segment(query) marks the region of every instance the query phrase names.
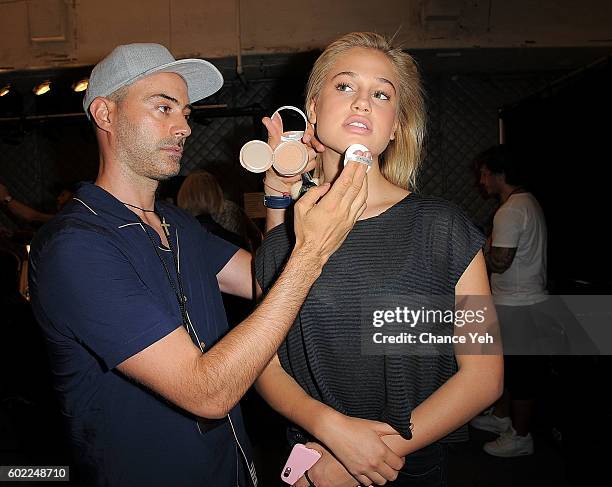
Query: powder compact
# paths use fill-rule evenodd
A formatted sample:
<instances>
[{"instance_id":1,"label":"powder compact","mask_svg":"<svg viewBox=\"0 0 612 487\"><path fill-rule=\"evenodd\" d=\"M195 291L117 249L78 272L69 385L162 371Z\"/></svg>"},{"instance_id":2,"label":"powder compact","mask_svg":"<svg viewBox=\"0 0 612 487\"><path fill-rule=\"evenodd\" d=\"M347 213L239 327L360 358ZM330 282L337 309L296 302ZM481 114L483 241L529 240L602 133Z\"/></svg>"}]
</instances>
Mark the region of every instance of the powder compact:
<instances>
[{"instance_id":1,"label":"powder compact","mask_svg":"<svg viewBox=\"0 0 612 487\"><path fill-rule=\"evenodd\" d=\"M241 165L251 172L258 173L264 172L272 166L280 175L287 176L293 176L301 173L308 164L308 152L301 140L307 127L307 119L304 113L298 108L291 106L283 106L276 110L272 116L272 118L282 110L293 110L300 114L304 120L305 126L304 130L284 132L281 136L281 142L274 150L265 142L258 140L252 140L242 146L239 157Z\"/></svg>"}]
</instances>

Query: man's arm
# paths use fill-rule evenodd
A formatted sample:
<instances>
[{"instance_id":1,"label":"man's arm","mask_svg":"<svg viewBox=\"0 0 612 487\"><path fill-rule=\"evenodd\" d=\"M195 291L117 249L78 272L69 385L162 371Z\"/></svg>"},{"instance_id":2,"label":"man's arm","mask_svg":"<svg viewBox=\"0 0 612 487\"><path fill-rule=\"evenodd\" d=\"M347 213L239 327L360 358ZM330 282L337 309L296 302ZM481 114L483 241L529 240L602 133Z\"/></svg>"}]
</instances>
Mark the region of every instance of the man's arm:
<instances>
[{"instance_id":1,"label":"man's arm","mask_svg":"<svg viewBox=\"0 0 612 487\"><path fill-rule=\"evenodd\" d=\"M511 265L516 254L517 248L497 247L493 246L485 253L486 265L489 272L501 274L505 272Z\"/></svg>"},{"instance_id":2,"label":"man's arm","mask_svg":"<svg viewBox=\"0 0 612 487\"><path fill-rule=\"evenodd\" d=\"M365 177L365 166L355 163L347 166L331 189L326 185L311 190L295 205L295 223L296 245L283 271L267 296L253 313L204 354L199 352L183 329L176 330L147 348L124 361L117 367L120 371L142 383L184 409L203 417L222 418L235 405L268 363L284 338L309 291L329 257L341 244L359 216L364 212L367 193L367 183Z\"/></svg>"},{"instance_id":3,"label":"man's arm","mask_svg":"<svg viewBox=\"0 0 612 487\"><path fill-rule=\"evenodd\" d=\"M516 209L503 205L497 212L494 218L492 235L490 241L490 245L485 248L485 257L487 268L490 273L495 273L502 274L510 267L516 254L517 249L521 234L521 230L523 226L523 214Z\"/></svg>"}]
</instances>

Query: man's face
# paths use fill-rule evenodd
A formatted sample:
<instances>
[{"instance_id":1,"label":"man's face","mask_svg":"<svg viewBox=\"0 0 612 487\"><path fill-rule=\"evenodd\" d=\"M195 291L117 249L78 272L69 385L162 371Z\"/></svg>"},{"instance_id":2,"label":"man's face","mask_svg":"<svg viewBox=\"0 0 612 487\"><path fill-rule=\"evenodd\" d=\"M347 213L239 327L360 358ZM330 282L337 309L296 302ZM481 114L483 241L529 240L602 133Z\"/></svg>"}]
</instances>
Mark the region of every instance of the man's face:
<instances>
[{"instance_id":1,"label":"man's face","mask_svg":"<svg viewBox=\"0 0 612 487\"><path fill-rule=\"evenodd\" d=\"M480 183L488 195L495 195L500 194L502 181L504 177L503 175L497 174L492 173L486 165L482 165L480 169Z\"/></svg>"},{"instance_id":2,"label":"man's face","mask_svg":"<svg viewBox=\"0 0 612 487\"><path fill-rule=\"evenodd\" d=\"M174 73L157 73L138 81L130 86L124 98L117 104L115 138L117 157L125 165L127 170L134 174L160 181L178 175L185 141L191 132L187 119L191 110L188 100L187 86L183 78Z\"/></svg>"}]
</instances>

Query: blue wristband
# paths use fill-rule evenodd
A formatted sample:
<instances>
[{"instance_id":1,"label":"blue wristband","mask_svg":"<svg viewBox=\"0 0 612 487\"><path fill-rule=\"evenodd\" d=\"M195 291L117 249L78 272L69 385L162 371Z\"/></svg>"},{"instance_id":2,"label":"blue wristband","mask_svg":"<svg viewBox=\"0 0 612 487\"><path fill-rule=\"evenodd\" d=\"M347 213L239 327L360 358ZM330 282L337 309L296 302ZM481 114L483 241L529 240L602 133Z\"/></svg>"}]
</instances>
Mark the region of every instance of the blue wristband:
<instances>
[{"instance_id":1,"label":"blue wristband","mask_svg":"<svg viewBox=\"0 0 612 487\"><path fill-rule=\"evenodd\" d=\"M275 209L285 209L289 207L293 201L290 195L278 196L272 196L264 195L264 206L268 208Z\"/></svg>"}]
</instances>

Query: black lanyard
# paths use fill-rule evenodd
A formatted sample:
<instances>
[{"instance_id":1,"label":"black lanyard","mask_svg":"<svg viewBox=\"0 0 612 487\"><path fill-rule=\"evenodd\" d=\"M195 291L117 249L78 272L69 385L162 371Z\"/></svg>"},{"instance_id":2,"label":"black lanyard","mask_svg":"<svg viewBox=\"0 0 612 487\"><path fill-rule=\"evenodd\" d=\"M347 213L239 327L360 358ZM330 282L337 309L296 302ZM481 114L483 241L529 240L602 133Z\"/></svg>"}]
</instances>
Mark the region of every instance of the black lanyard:
<instances>
[{"instance_id":1,"label":"black lanyard","mask_svg":"<svg viewBox=\"0 0 612 487\"><path fill-rule=\"evenodd\" d=\"M177 299L183 320L183 324L192 340L203 354L204 352L204 347L198 338L197 333L189 318L186 308L186 296L185 296L180 275L178 257L174 250L170 233L168 230L169 225L161 213L156 212L162 223L162 228L167 237L168 242L168 246L172 255L176 273L178 290L175 284L165 260L160 253L154 238L147 230L147 225L137 214L140 223L154 249L156 254L164 269L169 282L174 292ZM251 482L253 486L258 487L257 477L253 463L249 463L248 459L240 442L229 414L225 417L220 419L207 419L196 416L196 423L199 433L203 435L228 421L230 425L237 446L236 453L238 458L238 447L239 447L246 466L248 470Z\"/></svg>"},{"instance_id":2,"label":"black lanyard","mask_svg":"<svg viewBox=\"0 0 612 487\"><path fill-rule=\"evenodd\" d=\"M181 313L183 324L192 340L198 347L202 353L204 353L203 346L199 340L193 324L191 324L186 307L186 297L181 279L177 254L174 251L172 239L168 230L169 225L166 221L165 217L160 213L156 212L162 223L162 227L166 235L170 252L172 256L177 279L178 289L175 284L165 260L160 253L157 245L152 235L148 232L146 223L137 215L136 215L152 245L156 254L164 269L169 283L174 291Z\"/></svg>"}]
</instances>

